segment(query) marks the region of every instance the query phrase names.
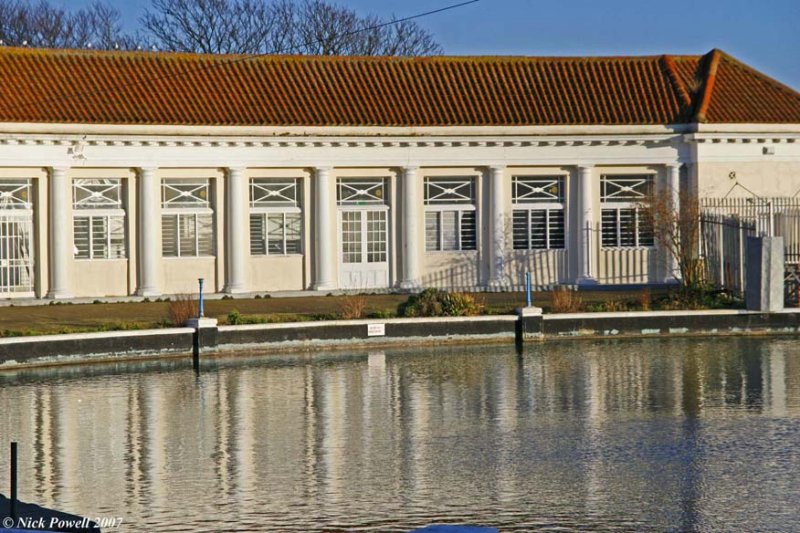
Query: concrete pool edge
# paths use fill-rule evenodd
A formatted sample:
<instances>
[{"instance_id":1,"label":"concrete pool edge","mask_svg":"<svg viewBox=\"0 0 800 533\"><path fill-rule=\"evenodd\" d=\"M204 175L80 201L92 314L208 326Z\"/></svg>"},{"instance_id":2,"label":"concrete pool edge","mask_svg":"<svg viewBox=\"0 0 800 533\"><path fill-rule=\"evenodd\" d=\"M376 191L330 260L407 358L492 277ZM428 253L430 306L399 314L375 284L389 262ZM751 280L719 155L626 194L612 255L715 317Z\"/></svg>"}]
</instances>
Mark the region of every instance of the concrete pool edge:
<instances>
[{"instance_id":1,"label":"concrete pool edge","mask_svg":"<svg viewBox=\"0 0 800 533\"><path fill-rule=\"evenodd\" d=\"M231 352L235 350L275 352L285 350L316 350L341 348L428 345L451 343L532 342L561 339L616 338L666 338L680 336L769 335L794 335L800 333L800 308L771 313L730 310L588 313L540 315L532 314L465 317L340 320L331 321L249 325L202 328L197 332L191 328L180 328L22 337L0 338L0 370L25 367L174 357L191 355L195 336L200 340L200 352L204 354Z\"/></svg>"}]
</instances>

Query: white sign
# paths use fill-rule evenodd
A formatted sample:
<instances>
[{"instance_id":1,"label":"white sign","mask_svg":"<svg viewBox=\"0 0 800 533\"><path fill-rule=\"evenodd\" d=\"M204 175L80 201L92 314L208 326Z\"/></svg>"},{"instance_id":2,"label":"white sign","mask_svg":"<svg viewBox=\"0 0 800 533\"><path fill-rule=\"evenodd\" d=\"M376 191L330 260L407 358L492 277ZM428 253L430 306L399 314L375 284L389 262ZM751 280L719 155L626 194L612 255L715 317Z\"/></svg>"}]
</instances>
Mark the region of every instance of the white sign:
<instances>
[{"instance_id":1,"label":"white sign","mask_svg":"<svg viewBox=\"0 0 800 533\"><path fill-rule=\"evenodd\" d=\"M385 336L385 324L381 323L375 323L371 324L368 324L367 333L368 337L377 336Z\"/></svg>"}]
</instances>

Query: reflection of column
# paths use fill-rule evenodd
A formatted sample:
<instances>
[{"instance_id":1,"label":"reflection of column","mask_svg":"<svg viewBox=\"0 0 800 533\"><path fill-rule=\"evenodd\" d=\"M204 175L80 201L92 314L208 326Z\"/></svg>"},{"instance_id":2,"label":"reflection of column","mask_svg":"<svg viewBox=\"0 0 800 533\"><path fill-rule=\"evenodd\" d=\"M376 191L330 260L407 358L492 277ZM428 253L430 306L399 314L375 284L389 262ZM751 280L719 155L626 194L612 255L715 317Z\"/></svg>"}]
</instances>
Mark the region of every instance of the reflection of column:
<instances>
[{"instance_id":1,"label":"reflection of column","mask_svg":"<svg viewBox=\"0 0 800 533\"><path fill-rule=\"evenodd\" d=\"M771 345L769 351L769 356L764 358L769 363L769 410L771 415L777 417L786 417L786 363L783 348Z\"/></svg>"},{"instance_id":2,"label":"reflection of column","mask_svg":"<svg viewBox=\"0 0 800 533\"><path fill-rule=\"evenodd\" d=\"M320 481L325 485L324 490L333 505L346 497L342 489L343 481L343 472L347 471L347 459L353 459L356 463L359 458L354 458L351 454L358 452L361 439L360 435L353 434L348 417L347 402L347 373L342 368L325 373L325 382L320 409L321 418L324 423L324 430L321 436L321 454L323 458L324 470L324 479Z\"/></svg>"},{"instance_id":3,"label":"reflection of column","mask_svg":"<svg viewBox=\"0 0 800 533\"><path fill-rule=\"evenodd\" d=\"M592 265L593 261L592 252L594 241L593 237L594 223L593 203L594 199L592 177L593 165L580 165L578 169L578 203L579 207L577 220L578 224L578 260L577 283L591 283L595 282Z\"/></svg>"},{"instance_id":4,"label":"reflection of column","mask_svg":"<svg viewBox=\"0 0 800 533\"><path fill-rule=\"evenodd\" d=\"M242 370L237 377L235 403L233 412L237 415L233 418L236 426L233 442L236 449L235 466L237 473L237 486L240 495L253 494L256 486L256 470L258 465L254 461L255 457L256 441L255 431L258 420L256 413L256 392L257 388L253 383L253 372L249 370Z\"/></svg>"},{"instance_id":5,"label":"reflection of column","mask_svg":"<svg viewBox=\"0 0 800 533\"><path fill-rule=\"evenodd\" d=\"M226 227L228 261L227 266L227 281L225 292L232 293L241 293L247 291L246 269L248 256L248 230L249 226L247 209L248 197L247 180L243 168L228 168L226 194L227 198Z\"/></svg>"},{"instance_id":6,"label":"reflection of column","mask_svg":"<svg viewBox=\"0 0 800 533\"><path fill-rule=\"evenodd\" d=\"M415 289L420 287L420 250L422 243L419 233L419 227L422 217L421 207L423 203L423 198L421 182L418 176L418 167L410 166L403 168L402 188L403 192L403 214L400 225L403 229L403 279L400 284L401 289Z\"/></svg>"},{"instance_id":7,"label":"reflection of column","mask_svg":"<svg viewBox=\"0 0 800 533\"><path fill-rule=\"evenodd\" d=\"M169 430L170 426L166 416L171 412L169 399L165 397L167 391L155 383L145 384L144 399L144 407L145 415L143 421L146 425L143 432L145 436L142 445L145 449L144 454L147 458L147 466L143 469L146 473L145 482L149 499L149 503L153 509L163 509L167 507L171 490L167 485L169 477L167 470L169 463ZM185 428L176 425L172 425L172 429L179 430Z\"/></svg>"},{"instance_id":8,"label":"reflection of column","mask_svg":"<svg viewBox=\"0 0 800 533\"><path fill-rule=\"evenodd\" d=\"M665 189L666 193L665 197L669 199L669 208L671 212L679 213L680 207L680 165L669 165ZM666 274L665 281L670 281L679 278L679 266L675 255L669 250L664 250L667 255L666 260Z\"/></svg>"},{"instance_id":9,"label":"reflection of column","mask_svg":"<svg viewBox=\"0 0 800 533\"><path fill-rule=\"evenodd\" d=\"M141 168L138 176L139 190L138 229L139 241L138 257L139 261L139 273L137 295L142 296L152 296L160 294L158 269L160 265L161 255L161 215L160 182L156 174L156 168Z\"/></svg>"},{"instance_id":10,"label":"reflection of column","mask_svg":"<svg viewBox=\"0 0 800 533\"><path fill-rule=\"evenodd\" d=\"M316 184L315 191L315 215L316 219L315 230L315 250L316 280L312 287L316 290L329 290L337 287L334 278L334 269L337 256L333 241L329 237L330 229L336 225L335 213L333 204L335 199L335 189L330 167L318 167L315 171Z\"/></svg>"},{"instance_id":11,"label":"reflection of column","mask_svg":"<svg viewBox=\"0 0 800 533\"><path fill-rule=\"evenodd\" d=\"M71 214L72 190L67 167L51 167L49 195L50 205L50 225L50 248L49 252L50 264L50 288L48 298L58 299L71 297L69 286L69 266L72 261L73 255L72 251L73 247L70 238L72 225Z\"/></svg>"},{"instance_id":12,"label":"reflection of column","mask_svg":"<svg viewBox=\"0 0 800 533\"><path fill-rule=\"evenodd\" d=\"M503 285L506 255L506 233L509 229L507 224L506 199L504 183L505 177L505 166L491 166L490 171L490 180L491 186L490 199L490 234L489 275L489 286L498 287Z\"/></svg>"}]
</instances>

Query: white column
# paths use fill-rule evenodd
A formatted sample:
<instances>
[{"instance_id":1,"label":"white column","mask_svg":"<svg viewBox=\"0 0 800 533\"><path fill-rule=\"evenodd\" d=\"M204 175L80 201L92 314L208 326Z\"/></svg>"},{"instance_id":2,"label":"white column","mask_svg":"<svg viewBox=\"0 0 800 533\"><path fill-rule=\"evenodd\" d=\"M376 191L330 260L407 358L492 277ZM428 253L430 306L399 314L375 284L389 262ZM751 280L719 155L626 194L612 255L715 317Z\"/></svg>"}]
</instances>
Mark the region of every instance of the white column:
<instances>
[{"instance_id":1,"label":"white column","mask_svg":"<svg viewBox=\"0 0 800 533\"><path fill-rule=\"evenodd\" d=\"M498 165L490 167L490 218L489 222L490 226L489 282L489 287L500 287L504 285L504 281L506 257L506 234L510 229L507 219L505 189L505 166Z\"/></svg>"},{"instance_id":2,"label":"white column","mask_svg":"<svg viewBox=\"0 0 800 533\"><path fill-rule=\"evenodd\" d=\"M403 193L403 207L402 218L399 224L403 229L403 278L400 284L400 288L414 290L420 288L420 253L422 242L420 235L420 226L422 222L422 212L423 198L421 182L418 176L418 167L412 166L403 167L402 187Z\"/></svg>"},{"instance_id":3,"label":"white column","mask_svg":"<svg viewBox=\"0 0 800 533\"><path fill-rule=\"evenodd\" d=\"M593 257L595 221L593 210L594 190L592 179L593 165L580 165L578 169L578 204L579 208L577 220L578 244L577 256L578 260L577 283L592 283L596 282L593 272Z\"/></svg>"},{"instance_id":4,"label":"white column","mask_svg":"<svg viewBox=\"0 0 800 533\"><path fill-rule=\"evenodd\" d=\"M665 185L670 204L670 208L675 214L679 213L680 207L680 165L676 164L668 166L667 180ZM666 249L666 274L665 281L671 281L680 278L678 261L674 254ZM676 221L679 219L676 216Z\"/></svg>"},{"instance_id":5,"label":"white column","mask_svg":"<svg viewBox=\"0 0 800 533\"><path fill-rule=\"evenodd\" d=\"M58 299L71 298L69 274L69 267L73 259L73 244L70 239L72 224L72 200L71 181L68 176L69 167L52 167L50 174L49 201L50 206L49 219L50 238L49 259L50 283L48 298Z\"/></svg>"},{"instance_id":6,"label":"white column","mask_svg":"<svg viewBox=\"0 0 800 533\"><path fill-rule=\"evenodd\" d=\"M159 277L158 271L161 260L161 211L160 182L155 168L140 168L138 179L139 188L138 233L138 250L139 270L137 296L155 296L160 294Z\"/></svg>"},{"instance_id":7,"label":"white column","mask_svg":"<svg viewBox=\"0 0 800 533\"><path fill-rule=\"evenodd\" d=\"M227 210L226 214L227 258L227 280L225 292L230 293L240 293L247 292L247 282L246 277L248 253L248 230L249 226L248 215L248 195L247 180L243 168L229 168L226 182Z\"/></svg>"},{"instance_id":8,"label":"white column","mask_svg":"<svg viewBox=\"0 0 800 533\"><path fill-rule=\"evenodd\" d=\"M330 167L317 167L315 171L315 253L316 279L312 287L316 290L330 290L336 287L334 276L337 257L334 242L330 237L331 232L336 226L334 189Z\"/></svg>"}]
</instances>

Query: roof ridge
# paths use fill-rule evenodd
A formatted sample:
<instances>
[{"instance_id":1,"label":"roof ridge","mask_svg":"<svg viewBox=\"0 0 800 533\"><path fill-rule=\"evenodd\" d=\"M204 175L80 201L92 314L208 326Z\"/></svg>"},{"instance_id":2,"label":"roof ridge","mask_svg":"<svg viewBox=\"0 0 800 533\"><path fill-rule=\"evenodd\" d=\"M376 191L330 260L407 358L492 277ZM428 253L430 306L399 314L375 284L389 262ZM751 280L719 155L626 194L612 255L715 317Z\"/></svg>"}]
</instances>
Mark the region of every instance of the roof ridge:
<instances>
[{"instance_id":1,"label":"roof ridge","mask_svg":"<svg viewBox=\"0 0 800 533\"><path fill-rule=\"evenodd\" d=\"M673 57L665 54L660 57L668 77L678 93L679 96L683 103L687 108L691 106L692 102L691 98L679 75L678 75Z\"/></svg>"},{"instance_id":2,"label":"roof ridge","mask_svg":"<svg viewBox=\"0 0 800 533\"><path fill-rule=\"evenodd\" d=\"M706 122L706 116L710 105L714 87L716 80L716 76L721 56L721 50L714 48L703 58L707 58L708 66L706 70L703 88L700 99L697 104L697 111L695 114L695 122L700 123Z\"/></svg>"},{"instance_id":3,"label":"roof ridge","mask_svg":"<svg viewBox=\"0 0 800 533\"><path fill-rule=\"evenodd\" d=\"M335 62L339 61L412 62L461 62L472 61L501 62L510 61L541 62L564 61L572 62L629 61L650 61L659 60L663 55L566 55L562 56L508 55L450 55L414 56L317 55L303 54L244 54L224 53L216 54L176 51L146 50L104 50L100 49L0 46L0 54L19 55L97 57L135 57L163 59L209 60L213 61L236 60L283 60ZM680 56L698 58L702 56Z\"/></svg>"}]
</instances>

